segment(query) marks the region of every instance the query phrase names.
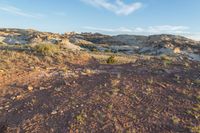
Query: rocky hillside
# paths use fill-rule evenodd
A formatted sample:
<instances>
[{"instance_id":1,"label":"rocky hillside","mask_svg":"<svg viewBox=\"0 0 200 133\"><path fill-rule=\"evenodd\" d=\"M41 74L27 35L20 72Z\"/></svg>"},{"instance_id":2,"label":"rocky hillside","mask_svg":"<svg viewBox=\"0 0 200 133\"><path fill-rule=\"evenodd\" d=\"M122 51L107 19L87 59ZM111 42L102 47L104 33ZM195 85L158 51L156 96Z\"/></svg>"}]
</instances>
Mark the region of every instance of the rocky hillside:
<instances>
[{"instance_id":1,"label":"rocky hillside","mask_svg":"<svg viewBox=\"0 0 200 133\"><path fill-rule=\"evenodd\" d=\"M178 54L182 54L188 56L192 59L199 60L200 58L199 54L200 52L200 42L189 39L184 37L172 35L164 35L166 34L158 35L145 36L125 35L110 36L99 34L93 34L87 33L89 34L84 33L86 34L78 34L72 35L70 40L75 40L76 37L76 41L73 41L74 44L85 47L86 48L92 48L100 51L104 51L121 52L127 54L141 54L156 55L169 54L167 55Z\"/></svg>"},{"instance_id":2,"label":"rocky hillside","mask_svg":"<svg viewBox=\"0 0 200 133\"><path fill-rule=\"evenodd\" d=\"M121 35L113 36L105 35L97 33L91 34L93 33L83 33L79 34L70 32L71 33L59 34L47 32L41 32L34 30L10 29L0 29L0 43L4 43L13 45L14 44L39 44L43 43L58 44L63 44L67 48L77 50L84 49L92 51L109 52L120 53L131 54L135 54L160 55L166 54L169 55L183 55L188 57L194 60L200 60L200 42L196 41L183 37L179 36L162 34L162 35L141 36L131 35Z\"/></svg>"},{"instance_id":3,"label":"rocky hillside","mask_svg":"<svg viewBox=\"0 0 200 133\"><path fill-rule=\"evenodd\" d=\"M80 47L73 44L69 42L67 35L62 35L54 33L46 32L40 32L35 30L29 29L30 30L16 29L0 29L0 43L5 44L13 45L22 44L26 45L27 44L31 44L35 45L47 43L48 44L57 44L68 45L66 46L70 49L78 50L82 49Z\"/></svg>"}]
</instances>

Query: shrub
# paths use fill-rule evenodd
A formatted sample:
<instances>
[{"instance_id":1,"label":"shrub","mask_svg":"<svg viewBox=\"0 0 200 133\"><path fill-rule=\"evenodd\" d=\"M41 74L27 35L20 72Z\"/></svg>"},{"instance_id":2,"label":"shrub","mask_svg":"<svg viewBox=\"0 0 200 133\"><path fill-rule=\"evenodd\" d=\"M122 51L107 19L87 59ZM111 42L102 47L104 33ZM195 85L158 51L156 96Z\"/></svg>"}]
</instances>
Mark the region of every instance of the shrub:
<instances>
[{"instance_id":1,"label":"shrub","mask_svg":"<svg viewBox=\"0 0 200 133\"><path fill-rule=\"evenodd\" d=\"M172 64L172 58L166 55L162 55L161 57L161 61L162 60L165 67L167 67L167 66Z\"/></svg>"},{"instance_id":2,"label":"shrub","mask_svg":"<svg viewBox=\"0 0 200 133\"><path fill-rule=\"evenodd\" d=\"M110 64L114 64L116 61L114 56L110 56L107 60L107 63Z\"/></svg>"},{"instance_id":3,"label":"shrub","mask_svg":"<svg viewBox=\"0 0 200 133\"><path fill-rule=\"evenodd\" d=\"M172 118L173 123L176 124L177 124L181 121L178 117L174 116Z\"/></svg>"},{"instance_id":4,"label":"shrub","mask_svg":"<svg viewBox=\"0 0 200 133\"><path fill-rule=\"evenodd\" d=\"M93 52L97 52L99 51L95 48L92 48L91 51Z\"/></svg>"},{"instance_id":5,"label":"shrub","mask_svg":"<svg viewBox=\"0 0 200 133\"><path fill-rule=\"evenodd\" d=\"M195 84L200 85L200 79L196 79L194 82Z\"/></svg>"},{"instance_id":6,"label":"shrub","mask_svg":"<svg viewBox=\"0 0 200 133\"><path fill-rule=\"evenodd\" d=\"M34 47L35 48L33 49L39 53L43 54L44 55L53 55L59 52L59 49L57 45L53 44L39 44L41 45L37 45Z\"/></svg>"},{"instance_id":7,"label":"shrub","mask_svg":"<svg viewBox=\"0 0 200 133\"><path fill-rule=\"evenodd\" d=\"M162 55L161 58L161 60L166 60L170 61L172 59L170 57L166 55Z\"/></svg>"},{"instance_id":8,"label":"shrub","mask_svg":"<svg viewBox=\"0 0 200 133\"><path fill-rule=\"evenodd\" d=\"M111 52L111 50L107 49L103 52L106 52L107 53Z\"/></svg>"},{"instance_id":9,"label":"shrub","mask_svg":"<svg viewBox=\"0 0 200 133\"><path fill-rule=\"evenodd\" d=\"M191 127L191 131L195 133L200 133L200 126L193 126L195 127Z\"/></svg>"}]
</instances>

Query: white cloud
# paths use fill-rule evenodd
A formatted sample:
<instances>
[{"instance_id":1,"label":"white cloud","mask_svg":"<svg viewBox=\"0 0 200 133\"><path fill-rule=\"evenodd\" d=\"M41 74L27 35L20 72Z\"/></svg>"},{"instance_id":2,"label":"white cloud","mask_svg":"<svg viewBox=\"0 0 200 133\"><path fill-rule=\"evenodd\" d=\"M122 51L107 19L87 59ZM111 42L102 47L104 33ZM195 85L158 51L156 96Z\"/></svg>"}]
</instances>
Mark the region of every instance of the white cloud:
<instances>
[{"instance_id":1,"label":"white cloud","mask_svg":"<svg viewBox=\"0 0 200 133\"><path fill-rule=\"evenodd\" d=\"M107 34L137 34L144 35L161 34L172 34L184 36L192 39L200 41L200 33L192 32L189 31L190 28L186 26L180 26L166 25L162 25L160 26L156 26L142 27L128 28L124 27L116 28L101 28L87 26L82 28L85 29L91 32L101 32Z\"/></svg>"},{"instance_id":2,"label":"white cloud","mask_svg":"<svg viewBox=\"0 0 200 133\"><path fill-rule=\"evenodd\" d=\"M200 32L198 33L192 33L185 35L187 37L195 40L200 41Z\"/></svg>"},{"instance_id":3,"label":"white cloud","mask_svg":"<svg viewBox=\"0 0 200 133\"><path fill-rule=\"evenodd\" d=\"M190 33L188 32L189 28L190 27L182 26L177 26L167 25L163 25L161 26L156 26L142 27L128 28L124 27L116 28L105 28L89 27L91 26L82 27L85 29L94 31L109 32L117 32L121 33L119 32L126 33L134 33L151 34L158 34L162 33L177 34Z\"/></svg>"},{"instance_id":4,"label":"white cloud","mask_svg":"<svg viewBox=\"0 0 200 133\"><path fill-rule=\"evenodd\" d=\"M147 32L152 34L161 33L174 33L172 34L179 33L186 33L189 28L190 27L182 26L177 26L167 25L164 25L160 26L152 26L146 28L146 30L145 28L143 32Z\"/></svg>"},{"instance_id":5,"label":"white cloud","mask_svg":"<svg viewBox=\"0 0 200 133\"><path fill-rule=\"evenodd\" d=\"M115 28L117 29L112 28L114 29L110 28L100 28L94 27L86 26L82 28L84 28L84 29L92 31L101 32L116 33L114 32L120 33L118 32L129 33L134 32L132 30L125 27Z\"/></svg>"},{"instance_id":6,"label":"white cloud","mask_svg":"<svg viewBox=\"0 0 200 133\"><path fill-rule=\"evenodd\" d=\"M32 18L40 18L44 16L45 15L40 14L26 13L28 12L24 11L23 10L13 6L9 5L0 5L0 10L4 12L5 12L19 16L27 17Z\"/></svg>"},{"instance_id":7,"label":"white cloud","mask_svg":"<svg viewBox=\"0 0 200 133\"><path fill-rule=\"evenodd\" d=\"M130 4L126 4L122 1L124 0L115 0L115 2L114 3L110 2L108 1L110 0L80 0L91 5L98 8L102 8L113 12L118 15L128 15L134 12L142 7L142 3L138 2L135 2Z\"/></svg>"}]
</instances>

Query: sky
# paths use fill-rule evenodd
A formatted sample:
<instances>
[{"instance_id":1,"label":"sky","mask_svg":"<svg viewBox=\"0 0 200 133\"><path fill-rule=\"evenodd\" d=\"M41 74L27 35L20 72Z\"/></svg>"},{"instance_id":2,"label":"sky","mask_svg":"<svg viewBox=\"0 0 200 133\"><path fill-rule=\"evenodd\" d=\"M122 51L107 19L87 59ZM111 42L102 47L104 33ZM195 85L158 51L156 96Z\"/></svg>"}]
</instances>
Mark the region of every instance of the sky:
<instances>
[{"instance_id":1,"label":"sky","mask_svg":"<svg viewBox=\"0 0 200 133\"><path fill-rule=\"evenodd\" d=\"M200 40L200 0L0 0L0 28L17 28L34 29L42 31L46 31L59 33L70 32L72 31L77 32L96 32L113 35L120 34L148 35L157 34L173 34L185 36L193 39Z\"/></svg>"}]
</instances>

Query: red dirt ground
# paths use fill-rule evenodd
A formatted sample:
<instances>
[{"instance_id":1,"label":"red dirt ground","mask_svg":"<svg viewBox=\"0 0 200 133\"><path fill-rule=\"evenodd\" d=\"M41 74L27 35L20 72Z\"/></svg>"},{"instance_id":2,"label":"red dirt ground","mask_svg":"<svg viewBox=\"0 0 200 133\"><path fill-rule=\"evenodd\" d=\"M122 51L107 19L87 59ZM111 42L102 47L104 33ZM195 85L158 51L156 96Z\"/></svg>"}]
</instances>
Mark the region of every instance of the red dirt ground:
<instances>
[{"instance_id":1,"label":"red dirt ground","mask_svg":"<svg viewBox=\"0 0 200 133\"><path fill-rule=\"evenodd\" d=\"M38 69L28 69L20 65L14 66L19 68L18 70L8 69L4 73L0 73L0 132L17 133L47 133L100 132L104 132L147 133L175 133L179 132L182 133L199 132L200 120L200 85L197 81L200 77L200 63L187 60L177 60L168 65L164 65L163 60L154 58L148 60L140 59L134 63L118 65L99 64L94 62L87 65L69 64L62 64L62 66L67 66L67 69L61 69L60 64L44 67L38 64ZM28 91L28 86L33 89Z\"/></svg>"}]
</instances>

